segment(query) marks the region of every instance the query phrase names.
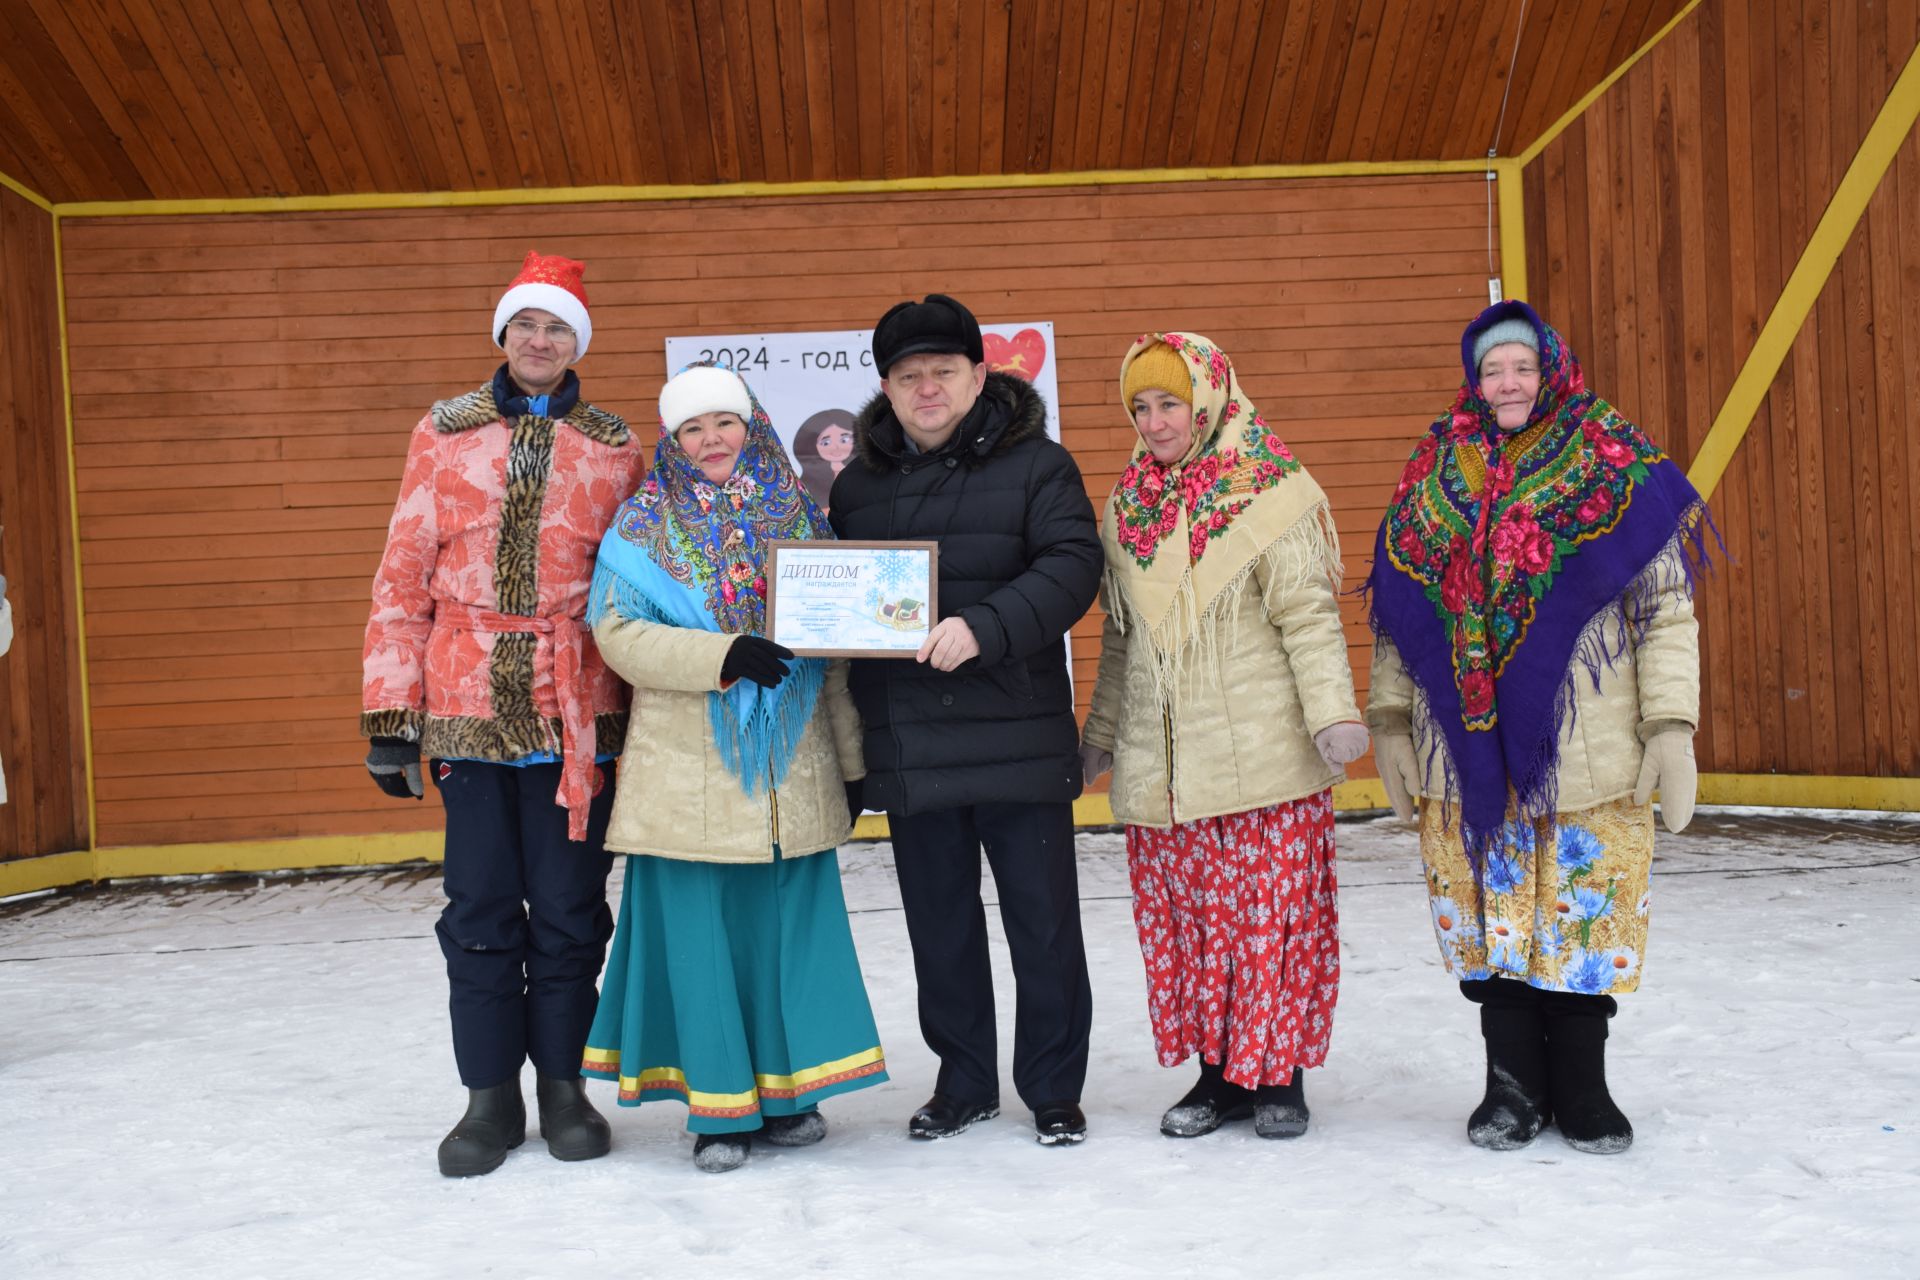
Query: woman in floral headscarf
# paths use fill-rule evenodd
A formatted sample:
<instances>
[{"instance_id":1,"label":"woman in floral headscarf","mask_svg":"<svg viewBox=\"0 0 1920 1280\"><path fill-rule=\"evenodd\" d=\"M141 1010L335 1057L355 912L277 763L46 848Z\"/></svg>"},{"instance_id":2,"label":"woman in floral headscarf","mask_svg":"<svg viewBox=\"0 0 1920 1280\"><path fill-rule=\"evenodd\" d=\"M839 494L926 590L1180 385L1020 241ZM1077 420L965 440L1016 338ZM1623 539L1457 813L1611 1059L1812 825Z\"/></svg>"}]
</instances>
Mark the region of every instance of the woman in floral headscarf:
<instances>
[{"instance_id":1,"label":"woman in floral headscarf","mask_svg":"<svg viewBox=\"0 0 1920 1280\"><path fill-rule=\"evenodd\" d=\"M1468 999L1481 1006L1488 1089L1468 1122L1471 1141L1496 1150L1522 1147L1551 1121L1578 1150L1624 1151L1633 1131L1606 1088L1603 1047L1617 994L1636 990L1646 938L1656 785L1668 829L1683 830L1694 806L1692 735L1698 719L1698 646L1690 592L1707 525L1701 500L1676 465L1637 428L1591 391L1564 340L1523 303L1506 302L1485 310L1462 335L1463 387L1416 447L1379 531L1370 586L1376 640L1368 717L1383 780L1396 811L1410 818L1419 795L1421 847L1442 959Z\"/></svg>"},{"instance_id":2,"label":"woman in floral headscarf","mask_svg":"<svg viewBox=\"0 0 1920 1280\"><path fill-rule=\"evenodd\" d=\"M1260 1137L1295 1138L1308 1128L1302 1069L1324 1063L1339 979L1331 787L1368 745L1354 695L1335 593L1342 574L1339 548L1326 496L1244 396L1226 356L1205 337L1170 333L1142 336L1123 359L1119 390L1140 440L1105 509L1104 647L1081 753L1088 782L1112 767L1112 811L1127 827L1128 860L1156 1048L1162 1066L1200 1057L1200 1080L1162 1117L1163 1134L1192 1138L1251 1115Z\"/></svg>"},{"instance_id":3,"label":"woman in floral headscarf","mask_svg":"<svg viewBox=\"0 0 1920 1280\"><path fill-rule=\"evenodd\" d=\"M828 523L801 485L759 405L736 374L696 365L668 382L661 395L662 432L650 477L620 509L602 544L591 596L595 638L608 664L634 686L625 766L618 780L606 848L629 855L618 924L585 1057L583 1074L618 1081L622 1106L670 1096L687 1103L697 1165L712 1172L736 1168L747 1159L755 1131L776 1145L805 1146L825 1136L820 1100L885 1080L884 1062L849 930L834 848L851 833L850 781L863 775L858 719L846 690L845 664L802 658L764 638L768 542L832 537Z\"/></svg>"}]
</instances>

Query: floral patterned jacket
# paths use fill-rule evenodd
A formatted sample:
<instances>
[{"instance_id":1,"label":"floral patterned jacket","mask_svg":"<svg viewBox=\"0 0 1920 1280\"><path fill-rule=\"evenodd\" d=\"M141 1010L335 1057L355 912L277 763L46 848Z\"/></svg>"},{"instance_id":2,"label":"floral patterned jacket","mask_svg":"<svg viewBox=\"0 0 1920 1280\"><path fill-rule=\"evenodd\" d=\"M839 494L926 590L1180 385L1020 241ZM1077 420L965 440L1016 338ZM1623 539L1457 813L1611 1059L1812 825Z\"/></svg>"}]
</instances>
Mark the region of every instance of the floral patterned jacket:
<instances>
[{"instance_id":1,"label":"floral patterned jacket","mask_svg":"<svg viewBox=\"0 0 1920 1280\"><path fill-rule=\"evenodd\" d=\"M399 496L377 573L363 652L363 734L417 740L425 756L510 761L561 748L568 690L579 691L598 755L619 752L626 732L627 687L602 661L585 626L585 612L598 546L613 513L641 479L645 460L622 419L581 402L560 421L531 414L505 420L488 385L435 406L413 430Z\"/></svg>"}]
</instances>

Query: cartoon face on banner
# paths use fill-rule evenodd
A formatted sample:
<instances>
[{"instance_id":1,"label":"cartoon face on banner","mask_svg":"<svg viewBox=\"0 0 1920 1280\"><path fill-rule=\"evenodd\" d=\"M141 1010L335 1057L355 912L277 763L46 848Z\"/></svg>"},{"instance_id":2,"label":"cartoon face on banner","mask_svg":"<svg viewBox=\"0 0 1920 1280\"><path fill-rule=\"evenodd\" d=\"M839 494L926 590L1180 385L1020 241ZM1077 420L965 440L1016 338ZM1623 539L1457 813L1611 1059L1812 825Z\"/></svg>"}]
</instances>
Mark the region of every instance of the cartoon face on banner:
<instances>
[{"instance_id":1,"label":"cartoon face on banner","mask_svg":"<svg viewBox=\"0 0 1920 1280\"><path fill-rule=\"evenodd\" d=\"M666 340L666 362L670 374L696 361L710 360L737 371L754 391L792 457L804 483L823 509L829 506L832 481L853 457L853 418L881 389L872 361L870 330L775 334L749 334L671 337ZM1047 434L1059 440L1058 394L1051 321L982 325L983 353L990 369L1021 377L1035 384L1048 407Z\"/></svg>"}]
</instances>

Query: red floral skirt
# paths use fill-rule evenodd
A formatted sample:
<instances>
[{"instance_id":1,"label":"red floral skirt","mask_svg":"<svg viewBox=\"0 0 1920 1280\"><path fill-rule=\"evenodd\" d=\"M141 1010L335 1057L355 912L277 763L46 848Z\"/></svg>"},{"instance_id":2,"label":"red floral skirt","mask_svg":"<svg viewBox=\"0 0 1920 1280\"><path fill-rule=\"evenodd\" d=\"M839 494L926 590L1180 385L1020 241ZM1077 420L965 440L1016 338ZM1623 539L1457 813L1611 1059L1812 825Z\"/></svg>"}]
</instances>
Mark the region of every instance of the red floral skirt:
<instances>
[{"instance_id":1,"label":"red floral skirt","mask_svg":"<svg viewBox=\"0 0 1920 1280\"><path fill-rule=\"evenodd\" d=\"M1167 830L1128 825L1126 835L1134 911L1146 968L1149 1010L1158 1058L1162 1066L1176 1066L1192 1054L1225 1066L1226 1080L1247 1087L1287 1083L1295 1067L1315 1067L1325 1062L1338 986L1339 959L1332 792L1242 813L1181 823Z\"/></svg>"}]
</instances>

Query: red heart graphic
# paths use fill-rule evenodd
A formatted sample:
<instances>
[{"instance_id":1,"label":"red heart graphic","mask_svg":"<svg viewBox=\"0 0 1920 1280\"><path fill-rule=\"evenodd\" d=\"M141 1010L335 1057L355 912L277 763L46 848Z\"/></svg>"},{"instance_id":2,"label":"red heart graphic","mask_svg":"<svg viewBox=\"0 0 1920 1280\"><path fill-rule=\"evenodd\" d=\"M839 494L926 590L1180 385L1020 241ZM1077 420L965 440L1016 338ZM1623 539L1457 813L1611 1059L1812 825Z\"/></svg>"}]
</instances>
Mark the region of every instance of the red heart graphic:
<instances>
[{"instance_id":1,"label":"red heart graphic","mask_svg":"<svg viewBox=\"0 0 1920 1280\"><path fill-rule=\"evenodd\" d=\"M1046 362L1047 351L1045 338L1037 329L1027 328L1019 331L1010 339L989 333L983 335L985 361L992 371L1010 373L1031 382L1035 382Z\"/></svg>"}]
</instances>

